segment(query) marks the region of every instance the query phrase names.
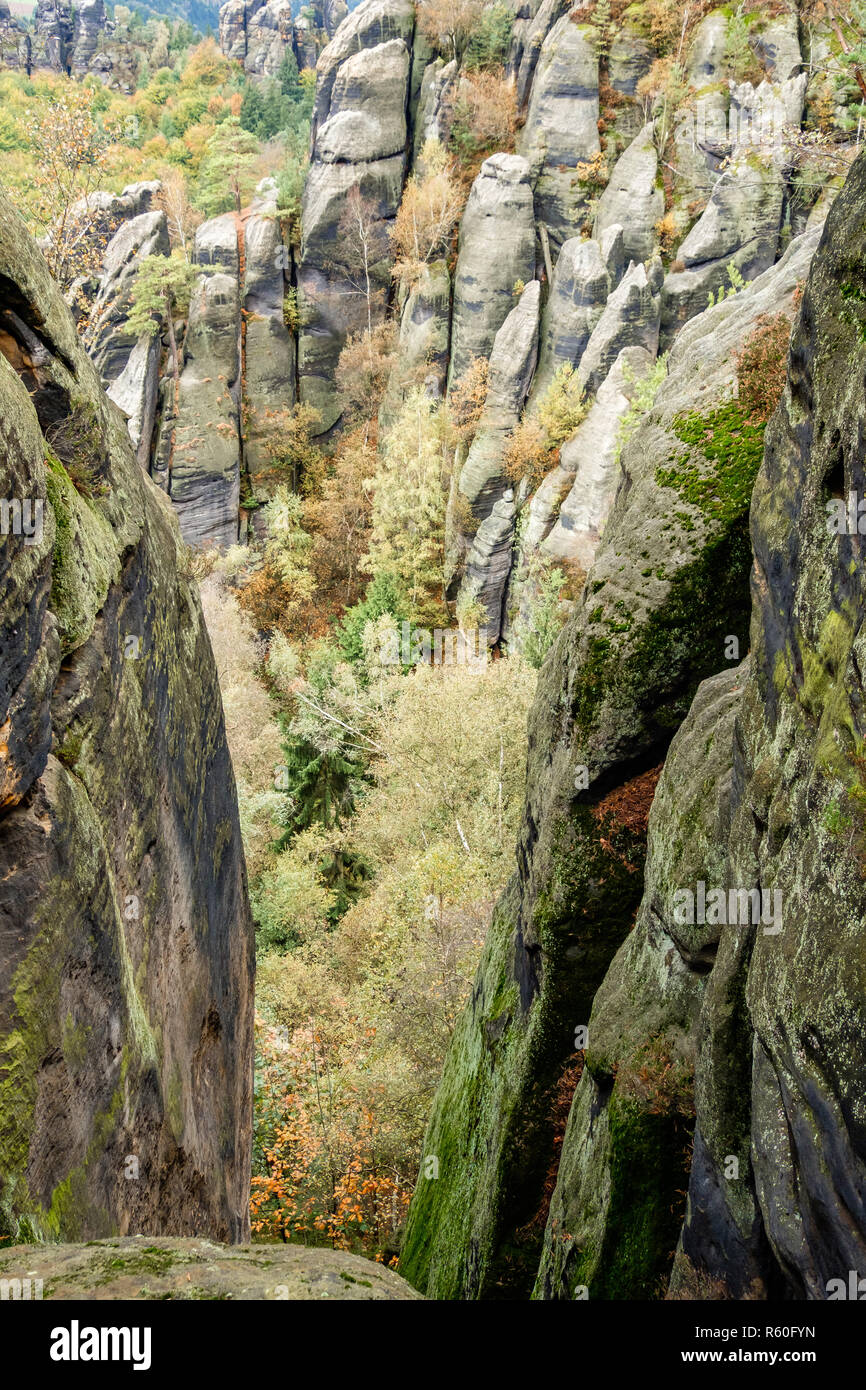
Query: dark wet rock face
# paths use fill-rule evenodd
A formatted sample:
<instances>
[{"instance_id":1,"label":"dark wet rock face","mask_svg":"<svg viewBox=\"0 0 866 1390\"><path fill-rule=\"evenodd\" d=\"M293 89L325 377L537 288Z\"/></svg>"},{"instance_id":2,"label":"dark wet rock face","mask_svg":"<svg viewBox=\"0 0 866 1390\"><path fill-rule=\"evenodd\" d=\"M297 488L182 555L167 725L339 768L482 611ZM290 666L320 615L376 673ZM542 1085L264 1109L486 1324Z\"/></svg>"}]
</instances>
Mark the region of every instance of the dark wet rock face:
<instances>
[{"instance_id":1,"label":"dark wet rock face","mask_svg":"<svg viewBox=\"0 0 866 1390\"><path fill-rule=\"evenodd\" d=\"M724 931L701 1020L703 1042L697 1080L697 1119L700 1143L674 1285L686 1289L710 1272L735 1296L750 1285L796 1297L826 1298L830 1281L866 1270L864 1191L866 1136L858 1109L862 1069L860 936L865 907L861 800L863 725L861 536L834 533L828 525L827 502L863 492L864 350L861 308L866 164L859 159L830 215L805 291L791 345L787 388L767 434L767 447L753 502L753 656L737 734L728 876L732 884L780 895L779 930ZM739 1180L726 1179L730 1155L739 1159Z\"/></svg>"},{"instance_id":2,"label":"dark wet rock face","mask_svg":"<svg viewBox=\"0 0 866 1390\"><path fill-rule=\"evenodd\" d=\"M96 371L78 341L72 317L15 211L4 201L0 218L0 374L3 498L22 504L22 520L3 525L0 665L2 812L0 824L0 1224L8 1237L84 1238L141 1229L240 1240L248 1234L252 1053L252 935L234 784L213 657L169 504L148 480L133 454L123 417L102 393Z\"/></svg>"}]
</instances>

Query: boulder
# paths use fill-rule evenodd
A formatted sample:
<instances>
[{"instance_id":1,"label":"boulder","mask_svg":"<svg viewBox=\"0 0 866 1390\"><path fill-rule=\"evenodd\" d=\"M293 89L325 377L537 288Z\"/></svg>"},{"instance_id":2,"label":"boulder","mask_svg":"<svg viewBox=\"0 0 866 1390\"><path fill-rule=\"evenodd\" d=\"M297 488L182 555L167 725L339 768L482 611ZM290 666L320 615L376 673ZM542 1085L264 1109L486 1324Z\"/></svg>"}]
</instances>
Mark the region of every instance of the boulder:
<instances>
[{"instance_id":1,"label":"boulder","mask_svg":"<svg viewBox=\"0 0 866 1390\"><path fill-rule=\"evenodd\" d=\"M5 1248L0 1253L0 1277L11 1280L21 1277L41 1280L41 1296L46 1300L178 1301L201 1300L233 1301L417 1301L421 1296L393 1271L383 1265L347 1252L294 1244L268 1247L266 1259L261 1245L226 1246L204 1238L129 1236L120 1239L91 1241L87 1243Z\"/></svg>"}]
</instances>

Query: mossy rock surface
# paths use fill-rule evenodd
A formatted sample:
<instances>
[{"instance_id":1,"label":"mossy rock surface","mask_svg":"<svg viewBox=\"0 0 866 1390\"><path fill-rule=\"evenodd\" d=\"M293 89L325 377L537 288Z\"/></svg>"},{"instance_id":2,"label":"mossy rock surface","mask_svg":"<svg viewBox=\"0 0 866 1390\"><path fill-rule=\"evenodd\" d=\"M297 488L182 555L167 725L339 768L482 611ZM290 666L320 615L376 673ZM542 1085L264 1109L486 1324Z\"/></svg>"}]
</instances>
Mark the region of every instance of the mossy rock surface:
<instances>
[{"instance_id":1,"label":"mossy rock surface","mask_svg":"<svg viewBox=\"0 0 866 1390\"><path fill-rule=\"evenodd\" d=\"M274 1300L279 1301L418 1301L421 1296L396 1273L377 1263L343 1251L289 1244L225 1246L202 1238L160 1238L137 1236L75 1244L20 1246L0 1251L0 1280L42 1280L42 1299L56 1301L208 1301Z\"/></svg>"},{"instance_id":2,"label":"mossy rock surface","mask_svg":"<svg viewBox=\"0 0 866 1390\"><path fill-rule=\"evenodd\" d=\"M198 1231L227 1240L247 1236L251 1140L253 940L235 790L213 653L170 503L148 480L132 452L124 418L107 399L47 265L14 209L0 197L0 308L8 310L0 340L0 496L39 503L44 521L38 536L5 536L0 551L0 1132L0 1236L10 1241L107 1236L121 1229Z\"/></svg>"},{"instance_id":3,"label":"mossy rock surface","mask_svg":"<svg viewBox=\"0 0 866 1390\"><path fill-rule=\"evenodd\" d=\"M424 1157L438 1162L438 1178L425 1177L424 1160L408 1220L401 1271L430 1297L526 1297L535 1283L556 1156L558 1094L573 1061L575 1028L588 1022L596 990L635 920L643 889L645 821L623 813L631 801L652 798L641 779L660 765L701 681L729 667L748 650L750 605L747 471L757 463L751 437L748 459L729 469L727 454L715 445L712 426L736 393L735 357L761 314L789 307L799 278L805 276L817 237L795 242L785 259L738 296L701 315L685 328L670 355L669 372L648 413L623 449L621 486L581 599L542 668L529 726L526 811L517 846L517 871L494 914L472 998L454 1033L424 1144ZM688 487L658 476L674 460Z\"/></svg>"},{"instance_id":4,"label":"mossy rock surface","mask_svg":"<svg viewBox=\"0 0 866 1390\"><path fill-rule=\"evenodd\" d=\"M866 741L863 620L866 606L860 535L836 534L828 523L827 502L864 489L862 441L866 432L864 311L866 244L866 160L860 155L832 208L805 287L791 342L787 384L779 408L768 426L764 460L753 494L751 529L755 555L751 665L738 725L728 871L730 884L779 896L778 930L724 928L703 1005L696 1088L697 1128L687 1216L673 1283L680 1296L826 1298L828 1280L866 1273L866 1116L862 1102L866 1065L862 1022L866 975Z\"/></svg>"}]
</instances>

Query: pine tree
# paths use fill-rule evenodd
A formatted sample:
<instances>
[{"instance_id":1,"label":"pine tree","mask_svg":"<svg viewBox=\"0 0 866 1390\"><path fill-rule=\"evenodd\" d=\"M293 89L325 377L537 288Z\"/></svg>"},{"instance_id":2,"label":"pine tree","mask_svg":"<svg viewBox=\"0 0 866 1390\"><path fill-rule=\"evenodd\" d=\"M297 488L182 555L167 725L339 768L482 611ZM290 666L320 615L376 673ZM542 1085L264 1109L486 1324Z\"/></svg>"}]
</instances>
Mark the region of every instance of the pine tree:
<instances>
[{"instance_id":1,"label":"pine tree","mask_svg":"<svg viewBox=\"0 0 866 1390\"><path fill-rule=\"evenodd\" d=\"M207 217L232 209L240 213L244 198L252 189L254 164L259 154L259 145L255 135L243 128L238 117L231 117L218 126L208 145L208 150L200 172L199 187L199 203Z\"/></svg>"},{"instance_id":2,"label":"pine tree","mask_svg":"<svg viewBox=\"0 0 866 1390\"><path fill-rule=\"evenodd\" d=\"M175 384L179 379L178 353L173 320L178 316L185 316L188 311L191 290L197 271L186 259L182 251L177 248L169 257L154 255L146 257L140 264L131 294L132 307L127 322L128 330L137 337L142 335L155 336L160 332L162 321L167 324L171 349Z\"/></svg>"}]
</instances>

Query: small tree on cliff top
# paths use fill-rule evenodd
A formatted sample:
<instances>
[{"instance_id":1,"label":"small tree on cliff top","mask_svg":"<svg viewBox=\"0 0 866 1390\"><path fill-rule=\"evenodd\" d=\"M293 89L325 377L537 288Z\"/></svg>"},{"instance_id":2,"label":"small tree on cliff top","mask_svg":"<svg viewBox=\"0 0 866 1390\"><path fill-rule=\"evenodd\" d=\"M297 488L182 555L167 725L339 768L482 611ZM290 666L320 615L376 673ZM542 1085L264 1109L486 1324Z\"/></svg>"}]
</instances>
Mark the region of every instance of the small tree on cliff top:
<instances>
[{"instance_id":1,"label":"small tree on cliff top","mask_svg":"<svg viewBox=\"0 0 866 1390\"><path fill-rule=\"evenodd\" d=\"M460 60L481 25L486 5L485 0L420 0L417 9L418 24L425 37L437 48L445 51L452 57Z\"/></svg>"},{"instance_id":2,"label":"small tree on cliff top","mask_svg":"<svg viewBox=\"0 0 866 1390\"><path fill-rule=\"evenodd\" d=\"M242 128L238 118L233 116L221 123L208 143L207 153L200 172L198 202L205 215L210 217L233 209L240 213L244 199L252 193L254 181L253 167L259 155L259 143L254 135Z\"/></svg>"},{"instance_id":3,"label":"small tree on cliff top","mask_svg":"<svg viewBox=\"0 0 866 1390\"><path fill-rule=\"evenodd\" d=\"M189 264L181 250L176 249L169 257L154 255L144 258L139 267L131 294L132 306L127 322L129 331L137 337L143 334L154 336L160 331L163 319L167 324L172 354L175 383L179 380L178 352L174 329L174 318L188 313L191 289L198 270Z\"/></svg>"},{"instance_id":4,"label":"small tree on cliff top","mask_svg":"<svg viewBox=\"0 0 866 1390\"><path fill-rule=\"evenodd\" d=\"M53 275L65 290L77 276L98 274L108 233L100 225L99 211L90 196L101 186L106 172L108 149L116 134L103 126L96 115L92 90L72 86L50 99L43 112L27 111L26 132L35 160L29 205L45 234L44 254Z\"/></svg>"}]
</instances>

